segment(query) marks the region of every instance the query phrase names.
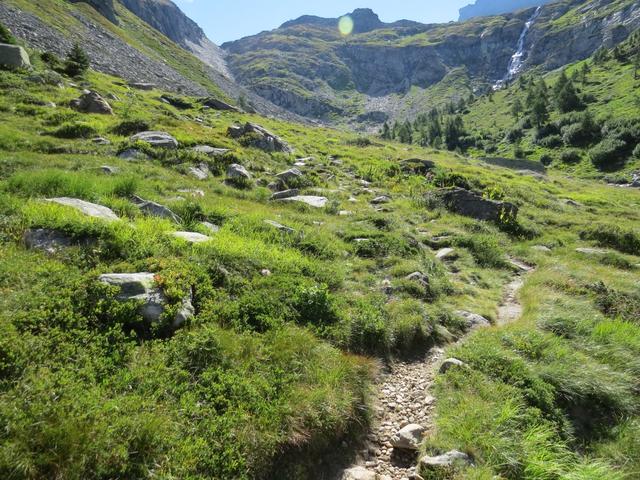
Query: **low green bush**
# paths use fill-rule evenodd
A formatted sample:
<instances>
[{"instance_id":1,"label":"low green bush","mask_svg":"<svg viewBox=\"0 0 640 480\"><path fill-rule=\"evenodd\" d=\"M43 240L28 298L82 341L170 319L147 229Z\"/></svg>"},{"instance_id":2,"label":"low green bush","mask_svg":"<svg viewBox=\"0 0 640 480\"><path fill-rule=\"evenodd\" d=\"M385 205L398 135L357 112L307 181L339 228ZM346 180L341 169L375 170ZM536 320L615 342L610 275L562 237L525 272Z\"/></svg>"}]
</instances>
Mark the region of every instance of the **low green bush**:
<instances>
[{"instance_id":1,"label":"low green bush","mask_svg":"<svg viewBox=\"0 0 640 480\"><path fill-rule=\"evenodd\" d=\"M92 125L81 122L77 122L64 124L52 133L53 136L66 139L85 139L97 135L97 130Z\"/></svg>"},{"instance_id":2,"label":"low green bush","mask_svg":"<svg viewBox=\"0 0 640 480\"><path fill-rule=\"evenodd\" d=\"M473 235L457 238L455 242L458 246L468 249L478 264L483 267L494 268L502 268L506 266L505 256L503 251L495 236L491 235Z\"/></svg>"},{"instance_id":3,"label":"low green bush","mask_svg":"<svg viewBox=\"0 0 640 480\"><path fill-rule=\"evenodd\" d=\"M611 224L599 224L580 231L580 237L584 240L589 240L597 242L599 246L613 248L623 253L634 255L640 255L640 232L624 228L620 226Z\"/></svg>"},{"instance_id":4,"label":"low green bush","mask_svg":"<svg viewBox=\"0 0 640 480\"><path fill-rule=\"evenodd\" d=\"M131 119L129 120L124 120L119 123L112 128L111 132L118 135L127 136L133 135L141 132L151 130L152 127L149 121L142 119Z\"/></svg>"},{"instance_id":5,"label":"low green bush","mask_svg":"<svg viewBox=\"0 0 640 480\"><path fill-rule=\"evenodd\" d=\"M625 159L625 151L627 148L627 144L621 140L609 138L605 138L604 140L589 150L589 157L594 165L599 168L610 168L623 163Z\"/></svg>"}]
</instances>

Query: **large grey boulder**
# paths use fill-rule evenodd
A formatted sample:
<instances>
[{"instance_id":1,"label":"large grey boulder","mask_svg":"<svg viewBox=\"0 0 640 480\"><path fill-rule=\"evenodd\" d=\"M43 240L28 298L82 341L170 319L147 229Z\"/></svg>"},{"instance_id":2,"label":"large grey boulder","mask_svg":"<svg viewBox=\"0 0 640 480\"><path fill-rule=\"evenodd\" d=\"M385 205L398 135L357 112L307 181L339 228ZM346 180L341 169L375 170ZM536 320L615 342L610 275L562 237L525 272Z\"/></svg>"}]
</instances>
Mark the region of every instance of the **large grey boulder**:
<instances>
[{"instance_id":1,"label":"large grey boulder","mask_svg":"<svg viewBox=\"0 0 640 480\"><path fill-rule=\"evenodd\" d=\"M473 465L473 460L466 454L455 450L438 456L426 456L420 459L420 468L422 472L437 475L443 475L442 478L449 478L448 476L453 474L452 469Z\"/></svg>"},{"instance_id":2,"label":"large grey boulder","mask_svg":"<svg viewBox=\"0 0 640 480\"><path fill-rule=\"evenodd\" d=\"M417 424L409 424L396 433L391 439L391 443L394 449L409 450L417 451L420 447L425 432L425 428Z\"/></svg>"},{"instance_id":3,"label":"large grey boulder","mask_svg":"<svg viewBox=\"0 0 640 480\"><path fill-rule=\"evenodd\" d=\"M245 167L241 165L237 164L231 164L227 169L226 174L228 179L246 179L248 180L252 178L251 175Z\"/></svg>"},{"instance_id":4,"label":"large grey boulder","mask_svg":"<svg viewBox=\"0 0 640 480\"><path fill-rule=\"evenodd\" d=\"M490 326L490 322L484 317L478 314L462 310L459 310L454 313L461 317L465 320L466 326L469 329L480 327Z\"/></svg>"},{"instance_id":5,"label":"large grey boulder","mask_svg":"<svg viewBox=\"0 0 640 480\"><path fill-rule=\"evenodd\" d=\"M201 163L197 165L188 168L189 174L199 180L204 180L208 179L210 175L210 171L208 167L205 163Z\"/></svg>"},{"instance_id":6,"label":"large grey boulder","mask_svg":"<svg viewBox=\"0 0 640 480\"><path fill-rule=\"evenodd\" d=\"M303 203L315 208L320 208L325 207L329 200L325 197L317 196L297 195L299 196L295 196L287 198L279 199L279 201L288 202L294 202Z\"/></svg>"},{"instance_id":7,"label":"large grey boulder","mask_svg":"<svg viewBox=\"0 0 640 480\"><path fill-rule=\"evenodd\" d=\"M514 205L510 203L497 201L486 199L470 191L460 188L452 188L440 190L440 195L446 207L453 212L480 220L492 221L497 222L507 219L516 219L518 212L518 208Z\"/></svg>"},{"instance_id":8,"label":"large grey boulder","mask_svg":"<svg viewBox=\"0 0 640 480\"><path fill-rule=\"evenodd\" d=\"M277 152L292 153L293 151L289 144L263 127L259 125L247 122L245 125L237 125L229 127L227 132L229 136L235 139L238 139L246 135L252 135L249 143L251 146L270 152Z\"/></svg>"},{"instance_id":9,"label":"large grey boulder","mask_svg":"<svg viewBox=\"0 0 640 480\"><path fill-rule=\"evenodd\" d=\"M71 101L70 104L71 108L83 113L98 114L113 115L113 110L107 101L98 93L94 91L86 91L77 99Z\"/></svg>"},{"instance_id":10,"label":"large grey boulder","mask_svg":"<svg viewBox=\"0 0 640 480\"><path fill-rule=\"evenodd\" d=\"M136 141L140 141L148 143L153 147L162 148L173 149L177 148L179 144L175 138L169 134L165 132L155 131L145 131L132 136L130 140L134 142Z\"/></svg>"},{"instance_id":11,"label":"large grey boulder","mask_svg":"<svg viewBox=\"0 0 640 480\"><path fill-rule=\"evenodd\" d=\"M303 173L297 168L293 168L277 174L276 177L280 180L286 183L291 181L294 180L294 181L302 177Z\"/></svg>"},{"instance_id":12,"label":"large grey boulder","mask_svg":"<svg viewBox=\"0 0 640 480\"><path fill-rule=\"evenodd\" d=\"M226 111L231 111L240 112L242 111L238 108L218 99L211 97L202 100L202 104L207 107L217 110Z\"/></svg>"},{"instance_id":13,"label":"large grey boulder","mask_svg":"<svg viewBox=\"0 0 640 480\"><path fill-rule=\"evenodd\" d=\"M157 287L154 273L120 273L104 274L99 277L99 281L109 285L119 287L120 291L116 297L117 301L137 301L142 302L140 309L140 313L146 321L154 323L158 321L163 313L167 300L165 295L161 288ZM177 328L194 315L194 310L191 298L184 298L181 308L173 319L172 327Z\"/></svg>"},{"instance_id":14,"label":"large grey boulder","mask_svg":"<svg viewBox=\"0 0 640 480\"><path fill-rule=\"evenodd\" d=\"M120 219L112 210L107 207L78 199L66 197L60 197L58 198L47 199L46 201L73 208L88 216L111 222Z\"/></svg>"},{"instance_id":15,"label":"large grey boulder","mask_svg":"<svg viewBox=\"0 0 640 480\"><path fill-rule=\"evenodd\" d=\"M15 68L27 68L31 67L29 56L25 49L20 46L0 43L0 65Z\"/></svg>"},{"instance_id":16,"label":"large grey boulder","mask_svg":"<svg viewBox=\"0 0 640 480\"><path fill-rule=\"evenodd\" d=\"M299 195L299 190L297 189L288 189L290 190L286 190L273 193L271 197L269 198L272 200L277 200L294 197Z\"/></svg>"},{"instance_id":17,"label":"large grey boulder","mask_svg":"<svg viewBox=\"0 0 640 480\"><path fill-rule=\"evenodd\" d=\"M131 197L132 202L145 214L149 216L153 216L167 219L177 223L181 223L181 218L167 207L158 203L148 200L143 199L140 197L135 195Z\"/></svg>"}]
</instances>

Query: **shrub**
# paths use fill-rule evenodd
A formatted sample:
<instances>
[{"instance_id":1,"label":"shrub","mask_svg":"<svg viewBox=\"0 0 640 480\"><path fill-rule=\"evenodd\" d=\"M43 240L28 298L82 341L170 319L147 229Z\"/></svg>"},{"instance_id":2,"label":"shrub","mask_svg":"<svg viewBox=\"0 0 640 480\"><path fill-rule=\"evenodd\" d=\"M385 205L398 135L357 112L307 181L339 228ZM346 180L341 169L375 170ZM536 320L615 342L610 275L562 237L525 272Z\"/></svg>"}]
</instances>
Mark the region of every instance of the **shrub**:
<instances>
[{"instance_id":1,"label":"shrub","mask_svg":"<svg viewBox=\"0 0 640 480\"><path fill-rule=\"evenodd\" d=\"M461 247L468 249L478 264L483 267L500 268L506 265L503 252L495 237L490 235L471 235L456 239L456 244Z\"/></svg>"},{"instance_id":2,"label":"shrub","mask_svg":"<svg viewBox=\"0 0 640 480\"><path fill-rule=\"evenodd\" d=\"M57 55L52 52L47 51L40 54L41 60L45 63L51 68L55 70L59 69L61 64L61 60Z\"/></svg>"},{"instance_id":3,"label":"shrub","mask_svg":"<svg viewBox=\"0 0 640 480\"><path fill-rule=\"evenodd\" d=\"M16 40L14 36L12 34L4 25L0 23L0 43L11 44L16 44Z\"/></svg>"},{"instance_id":4,"label":"shrub","mask_svg":"<svg viewBox=\"0 0 640 480\"><path fill-rule=\"evenodd\" d=\"M511 143L515 143L522 139L524 135L523 130L517 127L512 129L508 132L506 136L506 140Z\"/></svg>"},{"instance_id":5,"label":"shrub","mask_svg":"<svg viewBox=\"0 0 640 480\"><path fill-rule=\"evenodd\" d=\"M96 135L97 131L94 127L86 123L80 122L73 123L68 123L64 124L59 128L51 134L57 138L72 139L88 138Z\"/></svg>"},{"instance_id":6,"label":"shrub","mask_svg":"<svg viewBox=\"0 0 640 480\"><path fill-rule=\"evenodd\" d=\"M627 144L623 141L616 139L607 138L588 151L592 163L599 168L605 168L614 166L620 164L624 161L624 153L627 148Z\"/></svg>"},{"instance_id":7,"label":"shrub","mask_svg":"<svg viewBox=\"0 0 640 480\"><path fill-rule=\"evenodd\" d=\"M582 231L579 236L584 240L589 240L596 241L600 246L613 248L623 253L634 255L640 255L640 234L634 231L625 229L617 225L601 224Z\"/></svg>"},{"instance_id":8,"label":"shrub","mask_svg":"<svg viewBox=\"0 0 640 480\"><path fill-rule=\"evenodd\" d=\"M386 350L389 343L389 338L387 326L387 320L382 300L380 302L361 300L356 306L352 315L350 326L350 332L349 347L353 352L365 354L378 353Z\"/></svg>"},{"instance_id":9,"label":"shrub","mask_svg":"<svg viewBox=\"0 0 640 480\"><path fill-rule=\"evenodd\" d=\"M138 179L135 177L130 177L126 178L118 179L112 190L113 194L120 197L124 198L128 198L135 194L137 190L138 186Z\"/></svg>"},{"instance_id":10,"label":"shrub","mask_svg":"<svg viewBox=\"0 0 640 480\"><path fill-rule=\"evenodd\" d=\"M471 189L471 185L467 178L460 174L445 170L437 170L434 176L432 181L435 186L440 188L459 187L467 190Z\"/></svg>"},{"instance_id":11,"label":"shrub","mask_svg":"<svg viewBox=\"0 0 640 480\"><path fill-rule=\"evenodd\" d=\"M570 151L565 151L561 153L560 158L561 162L566 164L570 164L579 163L581 160L581 155L579 151L575 150L568 150Z\"/></svg>"},{"instance_id":12,"label":"shrub","mask_svg":"<svg viewBox=\"0 0 640 480\"><path fill-rule=\"evenodd\" d=\"M540 163L545 166L547 166L551 165L553 161L553 157L552 157L548 154L543 154L540 159Z\"/></svg>"},{"instance_id":13,"label":"shrub","mask_svg":"<svg viewBox=\"0 0 640 480\"><path fill-rule=\"evenodd\" d=\"M134 119L130 120L125 120L121 122L112 128L111 132L118 135L127 136L133 135L137 133L150 130L151 126L149 122L145 120L141 119Z\"/></svg>"},{"instance_id":14,"label":"shrub","mask_svg":"<svg viewBox=\"0 0 640 480\"><path fill-rule=\"evenodd\" d=\"M551 149L561 147L563 144L563 138L559 135L551 135L542 139L538 141L539 145L545 148L549 148Z\"/></svg>"},{"instance_id":15,"label":"shrub","mask_svg":"<svg viewBox=\"0 0 640 480\"><path fill-rule=\"evenodd\" d=\"M609 252L599 258L600 263L607 266L611 266L619 269L628 270L633 270L636 266L626 258L618 254L613 252Z\"/></svg>"}]
</instances>

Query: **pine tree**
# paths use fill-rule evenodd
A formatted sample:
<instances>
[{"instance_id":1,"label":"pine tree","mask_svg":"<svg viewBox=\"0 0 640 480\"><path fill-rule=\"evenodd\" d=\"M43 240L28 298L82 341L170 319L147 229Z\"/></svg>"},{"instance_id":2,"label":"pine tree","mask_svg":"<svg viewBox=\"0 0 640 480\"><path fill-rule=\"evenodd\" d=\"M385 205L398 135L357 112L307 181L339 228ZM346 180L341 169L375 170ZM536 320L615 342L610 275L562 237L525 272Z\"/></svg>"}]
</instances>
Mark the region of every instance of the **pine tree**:
<instances>
[{"instance_id":1,"label":"pine tree","mask_svg":"<svg viewBox=\"0 0 640 480\"><path fill-rule=\"evenodd\" d=\"M534 101L532 106L531 113L531 118L535 125L539 128L543 126L549 119L549 115L547 103L546 99L542 97L537 97Z\"/></svg>"},{"instance_id":2,"label":"pine tree","mask_svg":"<svg viewBox=\"0 0 640 480\"><path fill-rule=\"evenodd\" d=\"M523 106L521 102L518 98L516 98L512 105L511 112L515 119L517 120L520 116L523 110Z\"/></svg>"},{"instance_id":3,"label":"pine tree","mask_svg":"<svg viewBox=\"0 0 640 480\"><path fill-rule=\"evenodd\" d=\"M391 130L387 122L385 121L382 128L381 133L381 138L385 139L386 140L390 140L391 138Z\"/></svg>"},{"instance_id":4,"label":"pine tree","mask_svg":"<svg viewBox=\"0 0 640 480\"><path fill-rule=\"evenodd\" d=\"M67 56L65 64L65 72L68 75L73 77L82 75L87 71L90 65L89 58L84 50L83 50L77 42Z\"/></svg>"},{"instance_id":5,"label":"pine tree","mask_svg":"<svg viewBox=\"0 0 640 480\"><path fill-rule=\"evenodd\" d=\"M576 92L573 82L567 78L563 71L560 78L554 88L554 99L559 112L564 113L580 109L582 105L582 103Z\"/></svg>"}]
</instances>

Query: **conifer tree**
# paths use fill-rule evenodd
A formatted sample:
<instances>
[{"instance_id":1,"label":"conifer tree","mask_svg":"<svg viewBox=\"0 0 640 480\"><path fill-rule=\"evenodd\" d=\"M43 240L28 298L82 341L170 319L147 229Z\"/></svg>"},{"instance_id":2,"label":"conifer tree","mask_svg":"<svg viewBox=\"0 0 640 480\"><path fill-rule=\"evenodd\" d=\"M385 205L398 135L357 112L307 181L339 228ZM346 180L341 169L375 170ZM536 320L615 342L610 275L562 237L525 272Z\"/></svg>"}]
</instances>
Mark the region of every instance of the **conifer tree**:
<instances>
[{"instance_id":1,"label":"conifer tree","mask_svg":"<svg viewBox=\"0 0 640 480\"><path fill-rule=\"evenodd\" d=\"M82 75L87 71L90 65L89 57L77 42L68 54L65 63L65 73L73 77Z\"/></svg>"}]
</instances>

